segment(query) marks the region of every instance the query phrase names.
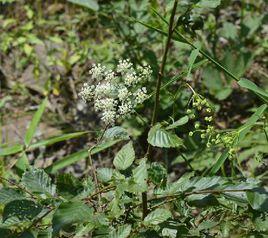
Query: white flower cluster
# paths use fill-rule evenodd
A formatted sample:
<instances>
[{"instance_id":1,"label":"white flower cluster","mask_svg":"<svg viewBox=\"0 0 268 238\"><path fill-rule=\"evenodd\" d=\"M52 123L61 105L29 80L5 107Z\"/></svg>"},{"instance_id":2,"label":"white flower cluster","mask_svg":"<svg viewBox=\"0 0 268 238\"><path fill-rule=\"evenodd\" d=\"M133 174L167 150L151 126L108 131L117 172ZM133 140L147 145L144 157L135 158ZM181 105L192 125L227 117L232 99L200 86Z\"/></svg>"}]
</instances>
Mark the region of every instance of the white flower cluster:
<instances>
[{"instance_id":1,"label":"white flower cluster","mask_svg":"<svg viewBox=\"0 0 268 238\"><path fill-rule=\"evenodd\" d=\"M86 102L93 101L95 110L101 113L101 120L106 124L114 124L116 120L121 117L124 117L132 113L135 107L139 104L143 103L148 98L146 87L141 87L141 84L144 83L150 79L152 72L151 67L147 65L145 66L139 66L136 71L129 59L124 60L120 60L114 71L107 69L106 67L99 64L93 66L89 72L93 81L84 84L79 95Z\"/></svg>"}]
</instances>

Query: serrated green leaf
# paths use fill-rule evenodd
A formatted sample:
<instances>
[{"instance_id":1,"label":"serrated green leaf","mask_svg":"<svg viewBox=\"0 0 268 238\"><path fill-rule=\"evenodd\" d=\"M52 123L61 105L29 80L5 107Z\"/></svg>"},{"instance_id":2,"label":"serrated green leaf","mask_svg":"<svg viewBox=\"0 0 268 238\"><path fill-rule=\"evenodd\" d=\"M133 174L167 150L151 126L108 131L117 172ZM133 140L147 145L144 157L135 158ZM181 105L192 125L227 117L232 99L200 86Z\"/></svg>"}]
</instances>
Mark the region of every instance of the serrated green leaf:
<instances>
[{"instance_id":1,"label":"serrated green leaf","mask_svg":"<svg viewBox=\"0 0 268 238\"><path fill-rule=\"evenodd\" d=\"M75 4L91 9L95 11L98 11L99 10L99 6L96 0L66 0L68 1Z\"/></svg>"},{"instance_id":2,"label":"serrated green leaf","mask_svg":"<svg viewBox=\"0 0 268 238\"><path fill-rule=\"evenodd\" d=\"M180 147L183 145L183 141L175 134L171 132L166 131L162 126L161 124L157 124L151 128L148 134L148 140L147 138L148 143L154 146L159 147L169 148L172 147Z\"/></svg>"},{"instance_id":3,"label":"serrated green leaf","mask_svg":"<svg viewBox=\"0 0 268 238\"><path fill-rule=\"evenodd\" d=\"M24 198L24 194L17 190L10 188L2 188L0 191L0 204L3 204L4 205L14 200L24 199L22 198Z\"/></svg>"},{"instance_id":4,"label":"serrated green leaf","mask_svg":"<svg viewBox=\"0 0 268 238\"><path fill-rule=\"evenodd\" d=\"M129 225L125 224L125 225L120 226L115 230L110 233L109 237L112 238L125 238L129 237L131 230L131 225Z\"/></svg>"},{"instance_id":5,"label":"serrated green leaf","mask_svg":"<svg viewBox=\"0 0 268 238\"><path fill-rule=\"evenodd\" d=\"M135 158L135 153L132 142L127 143L129 144L124 145L116 155L114 160L113 161L114 166L119 170L124 170L131 166Z\"/></svg>"},{"instance_id":6,"label":"serrated green leaf","mask_svg":"<svg viewBox=\"0 0 268 238\"><path fill-rule=\"evenodd\" d=\"M39 169L29 169L31 170L25 172L22 177L21 182L25 187L26 188L33 193L42 194L53 196L55 193L55 187L52 183L51 179L43 170Z\"/></svg>"},{"instance_id":7,"label":"serrated green leaf","mask_svg":"<svg viewBox=\"0 0 268 238\"><path fill-rule=\"evenodd\" d=\"M82 182L80 181L75 177L71 174L59 174L57 177L56 188L57 186L57 193L64 197L70 198L75 196L82 192L84 189Z\"/></svg>"},{"instance_id":8,"label":"serrated green leaf","mask_svg":"<svg viewBox=\"0 0 268 238\"><path fill-rule=\"evenodd\" d=\"M37 216L42 210L42 206L30 200L24 199L20 199L22 200L14 200L6 204L4 208L3 215L3 222L5 222L8 218L12 217L16 217L20 220L31 220Z\"/></svg>"},{"instance_id":9,"label":"serrated green leaf","mask_svg":"<svg viewBox=\"0 0 268 238\"><path fill-rule=\"evenodd\" d=\"M0 148L0 157L3 156L5 156L15 154L21 152L23 149L23 145L18 144L5 148Z\"/></svg>"},{"instance_id":10,"label":"serrated green leaf","mask_svg":"<svg viewBox=\"0 0 268 238\"><path fill-rule=\"evenodd\" d=\"M189 117L187 116L185 116L181 118L173 123L167 127L166 128L167 130L174 129L180 126L184 125L189 121Z\"/></svg>"},{"instance_id":11,"label":"serrated green leaf","mask_svg":"<svg viewBox=\"0 0 268 238\"><path fill-rule=\"evenodd\" d=\"M36 131L38 125L41 119L43 113L47 104L48 100L49 99L45 98L34 115L29 127L26 132L24 140L26 146L29 146L32 139Z\"/></svg>"},{"instance_id":12,"label":"serrated green leaf","mask_svg":"<svg viewBox=\"0 0 268 238\"><path fill-rule=\"evenodd\" d=\"M113 173L113 169L109 168L100 168L98 169L97 170L97 174L98 180L104 183L106 183L110 181L112 177Z\"/></svg>"},{"instance_id":13,"label":"serrated green leaf","mask_svg":"<svg viewBox=\"0 0 268 238\"><path fill-rule=\"evenodd\" d=\"M147 226L153 225L157 225L165 221L172 216L172 215L170 211L166 209L159 208L149 213L145 218L143 222L144 225Z\"/></svg>"},{"instance_id":14,"label":"serrated green leaf","mask_svg":"<svg viewBox=\"0 0 268 238\"><path fill-rule=\"evenodd\" d=\"M60 205L55 212L53 216L52 222L53 232L54 235L58 234L60 230L72 225L82 223L91 220L93 215L93 209L81 202L75 201L77 202L73 202L69 201L71 202L65 202Z\"/></svg>"}]
</instances>

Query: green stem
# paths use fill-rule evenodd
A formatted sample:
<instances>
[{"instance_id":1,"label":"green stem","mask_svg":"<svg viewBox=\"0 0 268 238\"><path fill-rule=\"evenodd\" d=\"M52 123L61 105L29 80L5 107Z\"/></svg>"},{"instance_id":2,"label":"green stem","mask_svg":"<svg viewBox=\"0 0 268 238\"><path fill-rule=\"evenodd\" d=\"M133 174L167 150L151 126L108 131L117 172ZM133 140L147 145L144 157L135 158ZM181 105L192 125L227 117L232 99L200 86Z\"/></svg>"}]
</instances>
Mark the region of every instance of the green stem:
<instances>
[{"instance_id":1,"label":"green stem","mask_svg":"<svg viewBox=\"0 0 268 238\"><path fill-rule=\"evenodd\" d=\"M175 0L169 22L169 25L168 34L163 55L162 60L158 74L157 79L156 86L156 90L154 104L152 118L151 122L151 126L155 125L157 121L159 111L160 93L161 86L165 67L167 59L168 52L171 40L172 40L172 35L174 30L173 26L178 2L178 0ZM143 215L143 219L145 218L148 213L147 194L145 191L143 194L142 192L142 199ZM147 151L147 156L150 161L151 157L152 148L150 144L148 144Z\"/></svg>"}]
</instances>

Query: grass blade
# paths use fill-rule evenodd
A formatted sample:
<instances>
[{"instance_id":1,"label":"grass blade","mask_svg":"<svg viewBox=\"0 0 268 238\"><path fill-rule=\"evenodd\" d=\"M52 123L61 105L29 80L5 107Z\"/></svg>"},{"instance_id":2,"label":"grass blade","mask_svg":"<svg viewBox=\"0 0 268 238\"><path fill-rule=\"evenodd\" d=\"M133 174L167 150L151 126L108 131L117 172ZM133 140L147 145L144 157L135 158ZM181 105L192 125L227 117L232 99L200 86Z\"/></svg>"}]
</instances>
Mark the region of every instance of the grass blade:
<instances>
[{"instance_id":1,"label":"grass blade","mask_svg":"<svg viewBox=\"0 0 268 238\"><path fill-rule=\"evenodd\" d=\"M57 161L51 165L46 168L46 172L54 174L55 173L59 170L70 165L75 163L86 158L88 155L88 150L86 149L79 151L65 157ZM108 148L121 141L121 139L117 139L119 140L114 140L103 143L91 150L91 155L93 155L102 151Z\"/></svg>"},{"instance_id":2,"label":"grass blade","mask_svg":"<svg viewBox=\"0 0 268 238\"><path fill-rule=\"evenodd\" d=\"M59 142L64 141L75 138L82 136L88 133L89 132L74 132L76 133L71 133L65 134L58 136L50 138L49 139L40 141L29 146L29 150L37 148L41 146L48 146Z\"/></svg>"},{"instance_id":3,"label":"grass blade","mask_svg":"<svg viewBox=\"0 0 268 238\"><path fill-rule=\"evenodd\" d=\"M229 150L227 149L224 150L224 151L218 159L211 169L210 173L210 177L211 176L215 175L224 163L228 157L229 153L228 155Z\"/></svg>"},{"instance_id":4,"label":"grass blade","mask_svg":"<svg viewBox=\"0 0 268 238\"><path fill-rule=\"evenodd\" d=\"M48 100L49 99L45 98L34 115L33 119L32 120L28 129L27 130L24 140L24 142L27 148L29 146L32 139L36 131L38 125L41 119L43 113L47 104Z\"/></svg>"}]
</instances>

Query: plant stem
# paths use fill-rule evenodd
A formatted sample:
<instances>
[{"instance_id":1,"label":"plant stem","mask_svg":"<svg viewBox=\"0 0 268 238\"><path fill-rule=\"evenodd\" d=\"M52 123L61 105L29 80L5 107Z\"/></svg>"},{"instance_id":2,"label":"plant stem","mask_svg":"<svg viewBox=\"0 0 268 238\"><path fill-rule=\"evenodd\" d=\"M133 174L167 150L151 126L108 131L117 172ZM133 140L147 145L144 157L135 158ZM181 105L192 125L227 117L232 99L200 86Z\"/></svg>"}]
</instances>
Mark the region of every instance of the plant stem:
<instances>
[{"instance_id":1,"label":"plant stem","mask_svg":"<svg viewBox=\"0 0 268 238\"><path fill-rule=\"evenodd\" d=\"M179 0L175 0L169 22L168 36L166 42L164 52L161 63L157 78L156 86L156 90L154 104L152 118L151 122L151 126L154 126L157 121L159 111L160 93L161 86L165 67L167 59L167 56L171 40L172 40L172 35L174 30L173 26L177 7L178 1ZM143 215L143 219L145 218L148 213L147 194L145 191L143 194L142 192L142 199ZM150 161L151 158L151 154L152 148L150 144L148 144L147 151L147 156Z\"/></svg>"},{"instance_id":2,"label":"plant stem","mask_svg":"<svg viewBox=\"0 0 268 238\"><path fill-rule=\"evenodd\" d=\"M86 162L86 171L88 171L89 167L91 168L94 181L97 189L99 189L99 186L97 176L96 169L93 163L92 157L91 153L94 148L98 146L104 135L106 131L109 126L109 124L107 124L101 135L97 141L97 143L88 150L88 160ZM100 194L98 194L98 200L100 203L101 198Z\"/></svg>"}]
</instances>

